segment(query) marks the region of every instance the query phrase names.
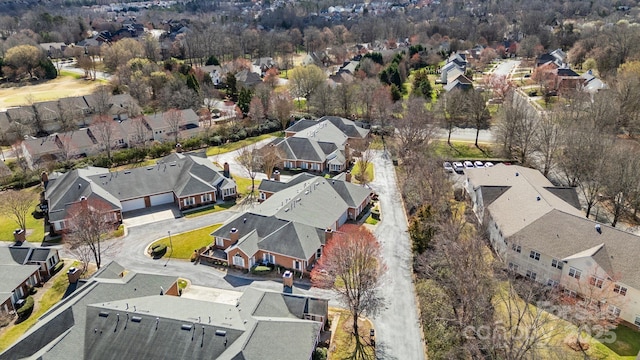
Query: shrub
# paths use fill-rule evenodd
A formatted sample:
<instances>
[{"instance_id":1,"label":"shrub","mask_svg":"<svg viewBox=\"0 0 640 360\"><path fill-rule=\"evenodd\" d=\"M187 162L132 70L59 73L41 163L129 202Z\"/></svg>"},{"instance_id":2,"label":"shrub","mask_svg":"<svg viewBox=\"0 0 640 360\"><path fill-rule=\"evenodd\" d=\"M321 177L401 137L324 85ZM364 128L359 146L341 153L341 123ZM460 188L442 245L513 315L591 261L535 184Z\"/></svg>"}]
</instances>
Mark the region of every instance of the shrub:
<instances>
[{"instance_id":1,"label":"shrub","mask_svg":"<svg viewBox=\"0 0 640 360\"><path fill-rule=\"evenodd\" d=\"M223 139L221 136L217 135L209 138L208 141L209 145L217 146L222 144L223 143Z\"/></svg>"},{"instance_id":2,"label":"shrub","mask_svg":"<svg viewBox=\"0 0 640 360\"><path fill-rule=\"evenodd\" d=\"M260 274L267 273L273 270L272 269L266 266L255 266L252 270L251 272L255 274Z\"/></svg>"},{"instance_id":3,"label":"shrub","mask_svg":"<svg viewBox=\"0 0 640 360\"><path fill-rule=\"evenodd\" d=\"M154 258L159 258L165 255L165 254L167 250L167 246L163 244L156 244L152 249L152 254Z\"/></svg>"},{"instance_id":4,"label":"shrub","mask_svg":"<svg viewBox=\"0 0 640 360\"><path fill-rule=\"evenodd\" d=\"M327 358L327 349L325 348L316 348L314 351L313 356L313 360L326 360Z\"/></svg>"},{"instance_id":5,"label":"shrub","mask_svg":"<svg viewBox=\"0 0 640 360\"><path fill-rule=\"evenodd\" d=\"M19 318L25 318L29 316L32 312L34 305L34 301L32 296L28 296L25 300L25 304L17 310L17 314Z\"/></svg>"}]
</instances>

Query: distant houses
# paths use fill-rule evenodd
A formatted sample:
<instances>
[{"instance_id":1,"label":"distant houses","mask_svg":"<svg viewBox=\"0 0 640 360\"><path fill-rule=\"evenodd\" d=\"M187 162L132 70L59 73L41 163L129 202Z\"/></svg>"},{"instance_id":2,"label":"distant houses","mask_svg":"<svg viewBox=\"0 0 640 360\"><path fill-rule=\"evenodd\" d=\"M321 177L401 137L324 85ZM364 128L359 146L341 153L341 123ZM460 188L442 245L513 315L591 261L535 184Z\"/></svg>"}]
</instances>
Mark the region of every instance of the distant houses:
<instances>
[{"instance_id":1,"label":"distant houses","mask_svg":"<svg viewBox=\"0 0 640 360\"><path fill-rule=\"evenodd\" d=\"M436 81L444 85L444 90L448 92L456 88L463 89L469 89L473 87L473 81L465 75L467 70L468 63L466 54L461 52L458 52L451 54L444 66L440 68L440 78Z\"/></svg>"},{"instance_id":2,"label":"distant houses","mask_svg":"<svg viewBox=\"0 0 640 360\"><path fill-rule=\"evenodd\" d=\"M592 69L581 75L571 69L566 62L566 55L560 48L553 51L540 55L536 60L536 66L531 77L549 92L560 94L567 94L573 91L583 91L592 94L607 88L606 84L594 75Z\"/></svg>"}]
</instances>

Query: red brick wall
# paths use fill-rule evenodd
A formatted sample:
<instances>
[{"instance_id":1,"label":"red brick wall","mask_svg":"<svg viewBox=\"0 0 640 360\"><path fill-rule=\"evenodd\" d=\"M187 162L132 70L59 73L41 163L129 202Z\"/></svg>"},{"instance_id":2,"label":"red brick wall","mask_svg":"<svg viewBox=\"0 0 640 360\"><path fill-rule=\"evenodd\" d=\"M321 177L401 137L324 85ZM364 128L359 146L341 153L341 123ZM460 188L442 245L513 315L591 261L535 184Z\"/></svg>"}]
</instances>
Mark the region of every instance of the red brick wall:
<instances>
[{"instance_id":1,"label":"red brick wall","mask_svg":"<svg viewBox=\"0 0 640 360\"><path fill-rule=\"evenodd\" d=\"M183 197L178 199L179 206L180 210L193 208L209 204L214 204L216 199L215 192L210 192L210 193L212 197L212 201L204 202L201 201L201 196L206 195L204 194L200 194L192 196ZM195 201L196 202L192 205L184 207L184 199L189 198L189 197L193 197Z\"/></svg>"}]
</instances>

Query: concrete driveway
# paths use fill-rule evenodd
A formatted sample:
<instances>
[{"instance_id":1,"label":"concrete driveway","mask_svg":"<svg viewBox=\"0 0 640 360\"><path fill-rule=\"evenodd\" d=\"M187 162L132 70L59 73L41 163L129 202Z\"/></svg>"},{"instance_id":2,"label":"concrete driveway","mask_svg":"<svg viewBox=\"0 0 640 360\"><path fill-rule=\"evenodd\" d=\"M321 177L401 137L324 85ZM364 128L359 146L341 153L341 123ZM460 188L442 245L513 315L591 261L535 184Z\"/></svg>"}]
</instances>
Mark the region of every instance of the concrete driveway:
<instances>
[{"instance_id":1,"label":"concrete driveway","mask_svg":"<svg viewBox=\"0 0 640 360\"><path fill-rule=\"evenodd\" d=\"M175 219L176 218L183 217L177 205L173 204L166 204L127 212L123 213L123 223L127 229L136 226Z\"/></svg>"},{"instance_id":2,"label":"concrete driveway","mask_svg":"<svg viewBox=\"0 0 640 360\"><path fill-rule=\"evenodd\" d=\"M415 291L412 279L412 262L411 243L408 233L407 219L399 191L394 167L389 156L381 151L377 151L373 160L375 180L370 186L378 193L382 215L382 220L378 225L374 233L380 242L382 250L382 255L388 270L384 275L381 290L381 294L384 298L385 307L373 320L376 330L376 356L380 359L391 359L400 360L409 359L416 360L425 359L425 351L415 298Z\"/></svg>"}]
</instances>

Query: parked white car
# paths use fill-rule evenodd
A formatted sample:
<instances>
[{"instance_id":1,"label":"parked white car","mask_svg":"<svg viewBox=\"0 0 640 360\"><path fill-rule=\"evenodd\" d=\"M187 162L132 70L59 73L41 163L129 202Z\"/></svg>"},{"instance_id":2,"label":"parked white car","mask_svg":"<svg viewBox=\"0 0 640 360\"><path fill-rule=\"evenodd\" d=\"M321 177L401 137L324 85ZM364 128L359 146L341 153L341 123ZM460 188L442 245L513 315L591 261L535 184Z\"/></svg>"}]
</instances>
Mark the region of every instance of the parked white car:
<instances>
[{"instance_id":1,"label":"parked white car","mask_svg":"<svg viewBox=\"0 0 640 360\"><path fill-rule=\"evenodd\" d=\"M482 161L476 161L475 160L474 165L476 168L481 168L485 167Z\"/></svg>"},{"instance_id":2,"label":"parked white car","mask_svg":"<svg viewBox=\"0 0 640 360\"><path fill-rule=\"evenodd\" d=\"M463 164L465 169L469 169L474 168L474 166L473 162L469 161L464 161L464 163Z\"/></svg>"},{"instance_id":3,"label":"parked white car","mask_svg":"<svg viewBox=\"0 0 640 360\"><path fill-rule=\"evenodd\" d=\"M455 172L462 175L464 167L462 163L460 162L453 162L453 167Z\"/></svg>"}]
</instances>

